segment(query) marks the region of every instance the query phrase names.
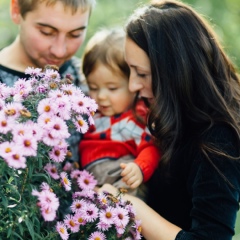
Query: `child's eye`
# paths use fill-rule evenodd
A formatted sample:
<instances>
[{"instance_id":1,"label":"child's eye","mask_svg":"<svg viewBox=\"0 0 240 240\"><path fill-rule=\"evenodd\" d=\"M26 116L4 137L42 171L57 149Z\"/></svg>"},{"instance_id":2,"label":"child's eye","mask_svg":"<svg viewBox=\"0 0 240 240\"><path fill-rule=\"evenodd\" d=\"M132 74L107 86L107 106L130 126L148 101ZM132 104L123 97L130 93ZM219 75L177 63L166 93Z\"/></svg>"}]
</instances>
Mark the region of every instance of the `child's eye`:
<instances>
[{"instance_id":1,"label":"child's eye","mask_svg":"<svg viewBox=\"0 0 240 240\"><path fill-rule=\"evenodd\" d=\"M97 91L97 88L89 87L89 90L92 91Z\"/></svg>"},{"instance_id":2,"label":"child's eye","mask_svg":"<svg viewBox=\"0 0 240 240\"><path fill-rule=\"evenodd\" d=\"M108 89L111 91L114 91L118 89L116 87L112 87Z\"/></svg>"}]
</instances>

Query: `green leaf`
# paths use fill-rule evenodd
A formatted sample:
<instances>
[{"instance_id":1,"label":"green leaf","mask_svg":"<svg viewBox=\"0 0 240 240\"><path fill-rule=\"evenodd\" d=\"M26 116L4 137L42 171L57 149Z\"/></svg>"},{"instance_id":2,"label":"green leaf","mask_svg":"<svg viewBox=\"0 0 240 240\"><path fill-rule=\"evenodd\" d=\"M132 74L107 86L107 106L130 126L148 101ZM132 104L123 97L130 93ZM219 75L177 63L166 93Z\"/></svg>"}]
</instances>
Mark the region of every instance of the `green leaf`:
<instances>
[{"instance_id":1,"label":"green leaf","mask_svg":"<svg viewBox=\"0 0 240 240\"><path fill-rule=\"evenodd\" d=\"M26 218L25 221L25 223L27 227L32 238L32 240L34 240L35 239L33 225L31 221L30 222L28 218Z\"/></svg>"}]
</instances>

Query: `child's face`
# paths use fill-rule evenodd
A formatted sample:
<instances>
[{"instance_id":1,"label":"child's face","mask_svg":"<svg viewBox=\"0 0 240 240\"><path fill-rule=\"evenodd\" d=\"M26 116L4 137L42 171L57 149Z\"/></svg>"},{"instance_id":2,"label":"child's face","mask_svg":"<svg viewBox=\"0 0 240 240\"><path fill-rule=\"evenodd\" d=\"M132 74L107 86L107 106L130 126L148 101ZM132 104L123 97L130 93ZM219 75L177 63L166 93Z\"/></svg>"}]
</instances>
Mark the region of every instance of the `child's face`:
<instances>
[{"instance_id":1,"label":"child's face","mask_svg":"<svg viewBox=\"0 0 240 240\"><path fill-rule=\"evenodd\" d=\"M59 1L52 5L48 5L44 2L37 5L37 8L32 11L28 12L24 19L20 14L19 9L16 7L12 14L15 16L15 23L19 25L19 34L21 46L21 61L30 66L43 67L47 64L52 64L60 67L62 65L73 56L81 45L85 37L89 16L89 10L83 12L80 8L73 14L71 8L65 8L63 4Z\"/></svg>"},{"instance_id":2,"label":"child's face","mask_svg":"<svg viewBox=\"0 0 240 240\"><path fill-rule=\"evenodd\" d=\"M90 96L96 101L99 106L99 110L103 115L108 116L112 116L123 112L129 109L134 99L135 93L131 93L128 88L128 78L123 76L118 72L114 72L103 64L98 64L92 72L88 75L87 80L89 88L89 92Z\"/></svg>"}]
</instances>

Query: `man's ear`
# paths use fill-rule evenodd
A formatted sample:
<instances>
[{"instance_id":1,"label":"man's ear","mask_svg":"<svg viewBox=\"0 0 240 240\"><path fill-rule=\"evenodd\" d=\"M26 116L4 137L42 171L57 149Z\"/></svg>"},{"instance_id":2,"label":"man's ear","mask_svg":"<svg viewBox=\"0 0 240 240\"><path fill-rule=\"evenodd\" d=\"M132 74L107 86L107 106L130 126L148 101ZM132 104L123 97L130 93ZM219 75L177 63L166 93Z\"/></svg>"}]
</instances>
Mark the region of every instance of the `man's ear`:
<instances>
[{"instance_id":1,"label":"man's ear","mask_svg":"<svg viewBox=\"0 0 240 240\"><path fill-rule=\"evenodd\" d=\"M20 9L19 5L18 0L11 0L10 11L11 18L12 20L15 24L19 24L20 22L21 16Z\"/></svg>"}]
</instances>

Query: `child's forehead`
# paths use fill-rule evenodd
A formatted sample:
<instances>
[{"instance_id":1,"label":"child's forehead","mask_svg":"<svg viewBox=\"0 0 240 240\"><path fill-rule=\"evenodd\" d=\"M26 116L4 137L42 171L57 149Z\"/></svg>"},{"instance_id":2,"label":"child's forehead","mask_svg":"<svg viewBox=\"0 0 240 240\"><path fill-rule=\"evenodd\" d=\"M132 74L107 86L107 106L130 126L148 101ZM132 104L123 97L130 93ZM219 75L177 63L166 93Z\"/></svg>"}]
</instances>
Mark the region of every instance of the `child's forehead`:
<instances>
[{"instance_id":1,"label":"child's forehead","mask_svg":"<svg viewBox=\"0 0 240 240\"><path fill-rule=\"evenodd\" d=\"M92 83L99 84L101 83L106 84L119 84L126 81L128 82L128 77L118 68L113 68L107 65L102 63L98 63L98 64L94 69L88 76L87 79L88 83Z\"/></svg>"}]
</instances>

